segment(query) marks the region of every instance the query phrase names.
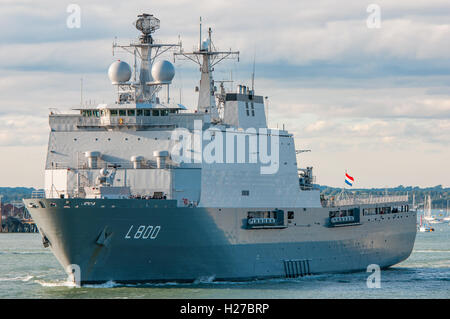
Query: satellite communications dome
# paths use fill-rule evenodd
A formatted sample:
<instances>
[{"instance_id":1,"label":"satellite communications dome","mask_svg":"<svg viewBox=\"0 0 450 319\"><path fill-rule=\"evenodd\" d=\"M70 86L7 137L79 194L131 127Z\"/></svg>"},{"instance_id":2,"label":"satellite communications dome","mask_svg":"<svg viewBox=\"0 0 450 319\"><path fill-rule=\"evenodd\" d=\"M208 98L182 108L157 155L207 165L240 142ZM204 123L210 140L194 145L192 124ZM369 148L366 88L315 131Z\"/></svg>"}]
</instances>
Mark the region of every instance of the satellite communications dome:
<instances>
[{"instance_id":1,"label":"satellite communications dome","mask_svg":"<svg viewBox=\"0 0 450 319\"><path fill-rule=\"evenodd\" d=\"M118 61L113 62L110 66L108 71L108 75L113 85L114 84L123 83L129 81L131 77L131 69L129 65L126 62L118 60Z\"/></svg>"},{"instance_id":2,"label":"satellite communications dome","mask_svg":"<svg viewBox=\"0 0 450 319\"><path fill-rule=\"evenodd\" d=\"M160 60L153 65L151 73L153 78L155 82L160 83L170 83L174 77L175 75L175 69L172 63L166 60Z\"/></svg>"}]
</instances>

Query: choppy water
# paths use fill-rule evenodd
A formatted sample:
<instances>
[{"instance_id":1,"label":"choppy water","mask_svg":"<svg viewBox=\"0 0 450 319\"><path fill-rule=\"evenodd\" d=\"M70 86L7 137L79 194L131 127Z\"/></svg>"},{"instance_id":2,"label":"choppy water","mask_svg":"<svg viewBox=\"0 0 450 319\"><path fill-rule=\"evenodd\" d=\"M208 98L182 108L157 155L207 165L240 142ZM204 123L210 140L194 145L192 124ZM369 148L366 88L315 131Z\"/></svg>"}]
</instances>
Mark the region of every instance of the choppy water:
<instances>
[{"instance_id":1,"label":"choppy water","mask_svg":"<svg viewBox=\"0 0 450 319\"><path fill-rule=\"evenodd\" d=\"M67 283L65 273L49 249L43 248L39 234L0 234L0 298L450 298L450 223L434 225L435 233L418 233L412 255L405 261L388 270L383 270L381 274L381 289L367 289L366 281L369 274L364 272L359 273L320 275L294 279L265 280L239 283L223 282L202 282L191 284L180 284L172 283L122 286L110 283L79 288Z\"/></svg>"}]
</instances>

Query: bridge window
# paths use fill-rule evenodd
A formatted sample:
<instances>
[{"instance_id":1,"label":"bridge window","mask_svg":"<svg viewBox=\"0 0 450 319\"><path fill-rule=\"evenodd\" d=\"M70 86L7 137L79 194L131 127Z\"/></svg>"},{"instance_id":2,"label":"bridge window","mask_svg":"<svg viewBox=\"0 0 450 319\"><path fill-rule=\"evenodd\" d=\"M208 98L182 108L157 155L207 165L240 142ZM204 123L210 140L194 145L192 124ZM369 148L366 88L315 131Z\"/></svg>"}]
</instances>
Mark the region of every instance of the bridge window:
<instances>
[{"instance_id":1,"label":"bridge window","mask_svg":"<svg viewBox=\"0 0 450 319\"><path fill-rule=\"evenodd\" d=\"M118 111L116 110L110 110L110 116L117 116L118 115Z\"/></svg>"},{"instance_id":2,"label":"bridge window","mask_svg":"<svg viewBox=\"0 0 450 319\"><path fill-rule=\"evenodd\" d=\"M126 116L126 110L122 109L120 109L119 112L119 116Z\"/></svg>"},{"instance_id":3,"label":"bridge window","mask_svg":"<svg viewBox=\"0 0 450 319\"><path fill-rule=\"evenodd\" d=\"M147 109L145 109L144 112L144 116L151 116L151 110Z\"/></svg>"},{"instance_id":4,"label":"bridge window","mask_svg":"<svg viewBox=\"0 0 450 319\"><path fill-rule=\"evenodd\" d=\"M255 116L254 104L255 103L251 102L251 106L252 116Z\"/></svg>"},{"instance_id":5,"label":"bridge window","mask_svg":"<svg viewBox=\"0 0 450 319\"><path fill-rule=\"evenodd\" d=\"M159 116L159 110L153 110L152 112L152 116Z\"/></svg>"},{"instance_id":6,"label":"bridge window","mask_svg":"<svg viewBox=\"0 0 450 319\"><path fill-rule=\"evenodd\" d=\"M169 110L161 110L160 113L161 111L161 116L167 116L169 112L167 111Z\"/></svg>"},{"instance_id":7,"label":"bridge window","mask_svg":"<svg viewBox=\"0 0 450 319\"><path fill-rule=\"evenodd\" d=\"M249 106L247 101L246 104L246 115L249 116L250 115L249 110Z\"/></svg>"},{"instance_id":8,"label":"bridge window","mask_svg":"<svg viewBox=\"0 0 450 319\"><path fill-rule=\"evenodd\" d=\"M288 219L294 219L294 212L292 211L288 211Z\"/></svg>"},{"instance_id":9,"label":"bridge window","mask_svg":"<svg viewBox=\"0 0 450 319\"><path fill-rule=\"evenodd\" d=\"M135 116L135 110L133 109L131 110L127 110L127 115L130 116Z\"/></svg>"},{"instance_id":10,"label":"bridge window","mask_svg":"<svg viewBox=\"0 0 450 319\"><path fill-rule=\"evenodd\" d=\"M249 196L249 190L242 190L242 196Z\"/></svg>"},{"instance_id":11,"label":"bridge window","mask_svg":"<svg viewBox=\"0 0 450 319\"><path fill-rule=\"evenodd\" d=\"M139 116L143 116L143 110L142 109L138 109L137 111L136 109L136 115Z\"/></svg>"}]
</instances>

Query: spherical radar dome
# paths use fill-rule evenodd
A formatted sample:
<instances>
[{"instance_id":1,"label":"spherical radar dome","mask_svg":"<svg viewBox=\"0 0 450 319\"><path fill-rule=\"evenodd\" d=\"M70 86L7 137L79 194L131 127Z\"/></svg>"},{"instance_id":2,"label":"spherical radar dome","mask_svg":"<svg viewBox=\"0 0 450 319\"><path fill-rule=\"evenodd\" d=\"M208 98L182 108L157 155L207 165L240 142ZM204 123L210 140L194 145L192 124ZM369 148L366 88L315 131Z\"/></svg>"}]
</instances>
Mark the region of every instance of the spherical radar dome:
<instances>
[{"instance_id":1,"label":"spherical radar dome","mask_svg":"<svg viewBox=\"0 0 450 319\"><path fill-rule=\"evenodd\" d=\"M175 75L175 69L172 63L166 60L162 60L157 62L153 65L151 73L153 78L155 82L162 83L170 83L174 77Z\"/></svg>"},{"instance_id":2,"label":"spherical radar dome","mask_svg":"<svg viewBox=\"0 0 450 319\"><path fill-rule=\"evenodd\" d=\"M113 84L121 83L129 81L131 77L131 69L129 65L125 62L119 60L114 62L110 65L108 72L108 75L110 79Z\"/></svg>"}]
</instances>

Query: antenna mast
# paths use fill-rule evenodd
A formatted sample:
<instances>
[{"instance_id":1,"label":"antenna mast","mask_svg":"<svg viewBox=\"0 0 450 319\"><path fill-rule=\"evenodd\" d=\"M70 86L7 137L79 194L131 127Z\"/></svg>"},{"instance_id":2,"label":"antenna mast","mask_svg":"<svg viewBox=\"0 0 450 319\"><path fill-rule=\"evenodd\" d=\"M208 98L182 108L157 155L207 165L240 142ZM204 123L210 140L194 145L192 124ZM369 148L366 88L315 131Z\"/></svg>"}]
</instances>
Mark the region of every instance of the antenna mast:
<instances>
[{"instance_id":1,"label":"antenna mast","mask_svg":"<svg viewBox=\"0 0 450 319\"><path fill-rule=\"evenodd\" d=\"M253 65L252 80L252 94L254 94L254 85L255 71L255 67L256 51L254 54Z\"/></svg>"},{"instance_id":2,"label":"antenna mast","mask_svg":"<svg viewBox=\"0 0 450 319\"><path fill-rule=\"evenodd\" d=\"M197 109L198 112L207 113L211 114L211 119L219 119L219 115L215 99L215 88L212 74L215 65L226 59L232 59L236 58L239 62L239 51L217 51L212 41L212 29L208 28L208 38L202 42L201 37L201 32L202 26L200 17L200 41L198 50L191 52L182 52L181 47L179 52L174 53L174 59L181 55L184 59L192 61L200 66L201 75L198 104Z\"/></svg>"},{"instance_id":3,"label":"antenna mast","mask_svg":"<svg viewBox=\"0 0 450 319\"><path fill-rule=\"evenodd\" d=\"M136 54L141 59L139 77L134 83L126 83L126 89L124 92L134 91L135 99L136 103L141 103L146 102L155 103L157 93L161 87L155 84L151 73L151 69L154 59L169 50L175 47L180 47L180 44L159 44L155 43L152 34L160 28L160 20L152 15L143 13L145 14L138 15L138 18L135 23L135 28L142 32L139 38L139 42L126 45L120 45L115 42L113 44L113 54L115 48L120 48L133 55L135 60L134 64L136 65ZM135 79L136 77L136 66L135 69Z\"/></svg>"}]
</instances>

